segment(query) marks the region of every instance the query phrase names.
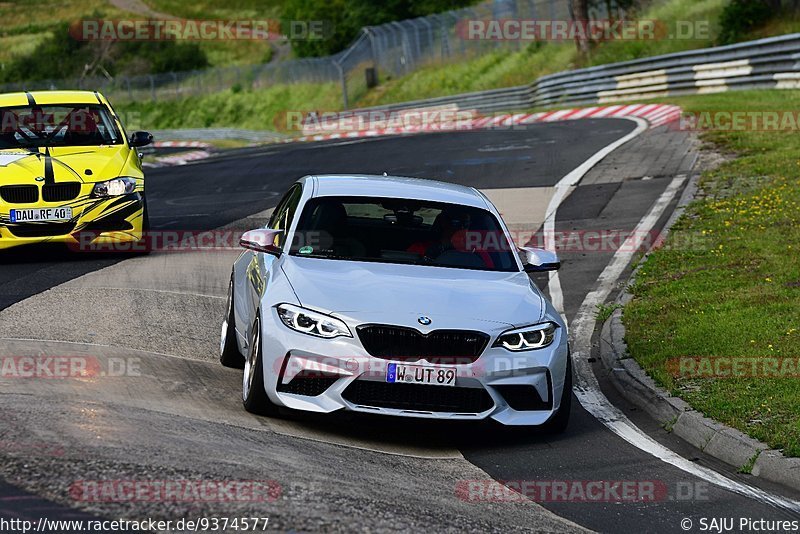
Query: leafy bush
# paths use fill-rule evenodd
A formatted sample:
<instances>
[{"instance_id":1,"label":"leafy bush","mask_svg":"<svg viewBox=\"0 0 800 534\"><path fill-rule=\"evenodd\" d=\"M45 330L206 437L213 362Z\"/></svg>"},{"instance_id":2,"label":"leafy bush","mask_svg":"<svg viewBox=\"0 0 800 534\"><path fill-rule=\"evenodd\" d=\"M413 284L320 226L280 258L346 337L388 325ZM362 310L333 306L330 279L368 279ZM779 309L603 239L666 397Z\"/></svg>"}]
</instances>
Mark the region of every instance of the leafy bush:
<instances>
[{"instance_id":1,"label":"leafy bush","mask_svg":"<svg viewBox=\"0 0 800 534\"><path fill-rule=\"evenodd\" d=\"M772 7L763 0L732 0L724 9L720 16L720 29L719 40L720 44L729 44L743 40L749 31L765 23L774 15Z\"/></svg>"},{"instance_id":2,"label":"leafy bush","mask_svg":"<svg viewBox=\"0 0 800 534\"><path fill-rule=\"evenodd\" d=\"M0 81L8 82L33 81L79 77L85 74L93 75L105 71L113 76L171 72L206 68L210 64L203 50L195 43L180 43L173 40L157 41L82 41L74 39L70 33L68 24L64 23L58 26L50 37L41 42L30 54L14 58L0 74Z\"/></svg>"}]
</instances>

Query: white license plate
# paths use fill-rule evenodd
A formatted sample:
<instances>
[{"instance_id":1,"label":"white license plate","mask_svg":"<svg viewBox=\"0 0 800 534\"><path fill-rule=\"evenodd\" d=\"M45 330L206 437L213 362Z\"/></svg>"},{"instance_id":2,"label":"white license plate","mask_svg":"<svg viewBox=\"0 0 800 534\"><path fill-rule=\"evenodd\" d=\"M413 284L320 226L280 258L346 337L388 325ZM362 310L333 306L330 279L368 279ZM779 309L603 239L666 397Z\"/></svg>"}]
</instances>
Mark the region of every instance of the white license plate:
<instances>
[{"instance_id":1,"label":"white license plate","mask_svg":"<svg viewBox=\"0 0 800 534\"><path fill-rule=\"evenodd\" d=\"M55 208L42 208L20 209L12 209L10 212L10 218L12 223L34 222L59 221L68 221L72 219L72 207L57 207Z\"/></svg>"},{"instance_id":2,"label":"white license plate","mask_svg":"<svg viewBox=\"0 0 800 534\"><path fill-rule=\"evenodd\" d=\"M390 363L387 368L386 381L390 383L423 384L445 386L456 386L456 372L455 368L407 365L402 364Z\"/></svg>"}]
</instances>

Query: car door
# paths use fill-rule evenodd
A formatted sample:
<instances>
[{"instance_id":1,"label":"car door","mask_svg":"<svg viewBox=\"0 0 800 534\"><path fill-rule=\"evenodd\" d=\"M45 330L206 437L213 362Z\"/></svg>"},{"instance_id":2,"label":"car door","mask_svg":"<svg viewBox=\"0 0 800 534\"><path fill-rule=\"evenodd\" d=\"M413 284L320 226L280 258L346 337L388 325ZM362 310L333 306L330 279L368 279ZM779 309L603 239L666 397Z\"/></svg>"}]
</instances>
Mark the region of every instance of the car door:
<instances>
[{"instance_id":1,"label":"car door","mask_svg":"<svg viewBox=\"0 0 800 534\"><path fill-rule=\"evenodd\" d=\"M248 339L250 327L253 323L262 297L267 288L270 272L278 258L273 255L246 250L237 261L234 267L236 283L234 293L234 311L237 329L237 333L242 341ZM293 185L286 193L274 210L266 228L283 230L279 245L284 246L286 235L299 205L303 190L300 183Z\"/></svg>"}]
</instances>

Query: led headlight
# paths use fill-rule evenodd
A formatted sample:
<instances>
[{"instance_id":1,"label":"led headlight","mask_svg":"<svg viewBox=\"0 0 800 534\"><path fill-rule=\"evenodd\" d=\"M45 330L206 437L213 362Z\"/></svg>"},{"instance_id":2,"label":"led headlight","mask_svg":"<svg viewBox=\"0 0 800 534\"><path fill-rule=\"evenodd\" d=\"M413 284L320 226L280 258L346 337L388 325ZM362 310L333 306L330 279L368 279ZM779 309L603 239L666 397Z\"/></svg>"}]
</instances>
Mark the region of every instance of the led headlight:
<instances>
[{"instance_id":1,"label":"led headlight","mask_svg":"<svg viewBox=\"0 0 800 534\"><path fill-rule=\"evenodd\" d=\"M543 348L548 346L553 342L558 325L551 322L547 322L536 325L525 327L508 331L500 335L494 345L496 347L502 347L510 351L518 352Z\"/></svg>"},{"instance_id":2,"label":"led headlight","mask_svg":"<svg viewBox=\"0 0 800 534\"><path fill-rule=\"evenodd\" d=\"M98 197L108 197L119 196L132 193L135 189L136 185L136 179L129 177L121 177L95 184L93 191L93 196Z\"/></svg>"},{"instance_id":3,"label":"led headlight","mask_svg":"<svg viewBox=\"0 0 800 534\"><path fill-rule=\"evenodd\" d=\"M296 331L319 337L328 338L334 338L339 336L352 337L350 330L344 322L331 316L319 313L289 304L281 304L277 306L278 314L283 323L288 327Z\"/></svg>"}]
</instances>

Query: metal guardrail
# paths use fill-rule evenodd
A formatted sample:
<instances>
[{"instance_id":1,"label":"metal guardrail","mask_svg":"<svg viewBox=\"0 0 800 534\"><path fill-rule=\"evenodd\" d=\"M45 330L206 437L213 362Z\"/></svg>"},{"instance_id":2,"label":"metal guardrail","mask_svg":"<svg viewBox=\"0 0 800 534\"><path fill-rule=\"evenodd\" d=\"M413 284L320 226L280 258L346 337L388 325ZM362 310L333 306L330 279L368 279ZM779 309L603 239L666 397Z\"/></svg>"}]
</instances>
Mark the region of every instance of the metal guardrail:
<instances>
[{"instance_id":1,"label":"metal guardrail","mask_svg":"<svg viewBox=\"0 0 800 534\"><path fill-rule=\"evenodd\" d=\"M731 45L694 50L563 72L541 77L529 85L470 93L370 108L361 111L389 111L453 104L459 108L487 112L582 104L602 104L679 95L720 92L730 90L764 88L800 89L800 34L789 34Z\"/></svg>"},{"instance_id":2,"label":"metal guardrail","mask_svg":"<svg viewBox=\"0 0 800 534\"><path fill-rule=\"evenodd\" d=\"M731 89L770 88L800 88L800 34L791 34L731 45L676 53L555 74L538 79L533 85L535 94L532 104L537 106L548 105L616 102L636 98L656 98L670 95L718 92Z\"/></svg>"}]
</instances>

